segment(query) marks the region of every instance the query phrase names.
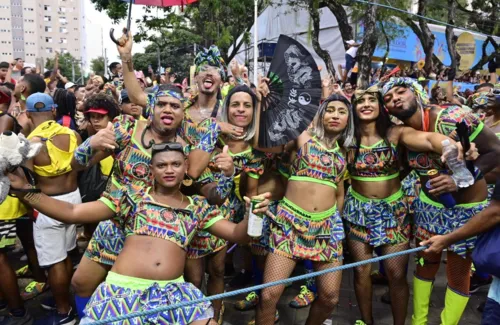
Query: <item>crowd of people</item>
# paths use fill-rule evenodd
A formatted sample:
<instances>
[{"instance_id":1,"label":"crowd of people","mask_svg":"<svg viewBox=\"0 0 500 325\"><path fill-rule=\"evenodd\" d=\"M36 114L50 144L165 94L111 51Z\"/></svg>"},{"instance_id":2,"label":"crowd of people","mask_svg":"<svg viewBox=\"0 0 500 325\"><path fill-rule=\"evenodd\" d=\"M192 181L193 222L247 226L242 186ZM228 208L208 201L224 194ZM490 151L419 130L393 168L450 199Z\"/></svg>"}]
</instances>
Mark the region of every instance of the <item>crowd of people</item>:
<instances>
[{"instance_id":1,"label":"crowd of people","mask_svg":"<svg viewBox=\"0 0 500 325\"><path fill-rule=\"evenodd\" d=\"M477 235L500 222L499 162L500 152L500 88L493 72L490 83L479 84L473 94L464 94L449 83L444 90L426 89L427 81L398 75L381 79L374 73L369 89L356 89L353 79L324 78L321 103L309 128L284 146L263 149L258 145L261 104L269 93L268 78L260 78L257 86L249 81L247 68L234 61L227 68L216 46L201 50L195 58L196 72L193 88L185 81L177 85L175 75L168 70L162 75L134 71L132 60L132 36L124 34L117 49L122 60L109 65L110 77L92 76L86 85L76 85L60 74L56 61L53 71L43 72L23 67L22 60L0 63L0 132L3 136L24 135L33 143L42 143L42 150L21 169L6 171L11 183L10 195L0 206L0 310L9 309L9 315L0 317L0 325L32 324L33 319L23 302L49 290L51 294L40 305L52 313L39 324L82 324L204 297L201 289L207 272L206 295L211 296L225 291L224 275L235 272L230 247L238 243L244 268L231 280L233 286L267 283L288 278L300 262L307 273L342 266L345 257L354 262L410 249L410 243L430 245L418 254L413 281L413 325L427 324L433 285L446 247L447 288L441 324L458 325L474 285L491 283L491 275L473 271L471 255ZM339 302L342 271L334 271L309 280L289 305L293 308L310 307L306 324L323 324ZM120 321L112 324L223 324L225 305L220 299ZM407 279L409 255L403 255L380 262L377 278L387 282L393 320L396 325L406 324L410 296ZM234 306L241 311L256 309L254 324L274 324L280 317L276 307L286 285L277 285L249 294ZM373 275L370 264L354 267L354 288L359 308L357 325L376 324L372 308ZM458 158L475 162L473 185L459 187L456 176L449 171L443 149L446 140L458 150ZM494 277L483 316L483 325L500 324L500 280ZM17 236L27 256L28 265L15 272L6 254L15 247ZM250 212L263 218L262 236L250 237L247 233ZM75 271L70 256L79 239L89 244ZM471 148L464 151L454 126L462 121L467 127ZM21 291L16 278L29 273L34 281ZM355 50L346 61L350 78L356 66ZM456 204L444 207L440 197L450 193ZM82 232L77 234L77 225L84 225Z\"/></svg>"}]
</instances>

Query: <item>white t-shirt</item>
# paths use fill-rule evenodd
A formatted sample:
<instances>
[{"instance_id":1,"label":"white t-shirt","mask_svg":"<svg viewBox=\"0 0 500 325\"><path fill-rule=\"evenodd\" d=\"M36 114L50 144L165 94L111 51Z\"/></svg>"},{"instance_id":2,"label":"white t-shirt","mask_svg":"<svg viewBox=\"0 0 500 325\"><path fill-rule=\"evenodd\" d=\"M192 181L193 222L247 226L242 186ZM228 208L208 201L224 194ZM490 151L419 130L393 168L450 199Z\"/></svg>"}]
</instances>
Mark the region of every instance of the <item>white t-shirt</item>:
<instances>
[{"instance_id":1,"label":"white t-shirt","mask_svg":"<svg viewBox=\"0 0 500 325\"><path fill-rule=\"evenodd\" d=\"M350 47L346 52L346 54L350 55L351 57L356 58L357 50L358 52L358 47L354 46Z\"/></svg>"}]
</instances>

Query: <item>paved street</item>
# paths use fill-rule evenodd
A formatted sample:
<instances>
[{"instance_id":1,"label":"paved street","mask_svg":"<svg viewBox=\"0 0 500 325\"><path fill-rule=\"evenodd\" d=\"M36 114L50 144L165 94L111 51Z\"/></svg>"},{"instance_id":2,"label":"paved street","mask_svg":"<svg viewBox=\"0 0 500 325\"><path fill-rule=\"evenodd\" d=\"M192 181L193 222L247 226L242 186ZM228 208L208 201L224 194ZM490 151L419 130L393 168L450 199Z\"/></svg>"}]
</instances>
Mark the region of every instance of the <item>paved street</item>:
<instances>
[{"instance_id":1,"label":"paved street","mask_svg":"<svg viewBox=\"0 0 500 325\"><path fill-rule=\"evenodd\" d=\"M352 283L353 281L353 274L352 270L344 271L339 305L332 314L331 319L331 325L353 325L359 316L358 309ZM278 307L281 316L280 325L301 325L305 323L309 308L297 310L288 307L288 303L299 291L301 283L294 283L294 285L286 289ZM445 265L443 262L433 292L429 321L429 325L433 325L440 324L439 317L440 312L444 304L444 297L446 285L445 276ZM381 297L386 290L386 286L374 286L374 304L373 302L375 320L377 325L392 325L392 320L390 306L381 302ZM462 325L479 325L480 321L481 315L476 308L481 302L485 300L487 288L482 288L479 292L473 295L470 300L466 311L460 323ZM254 311L240 312L235 310L233 305L235 301L242 298L242 296L236 296L235 298L226 300L226 311L224 319L226 325L236 325L245 324L254 317ZM40 301L50 293L46 293L33 300L27 302L27 306L36 318L44 317L45 313L39 306ZM19 261L21 254L10 254L11 260L16 267L24 265ZM24 287L29 283L29 279L19 279L20 286ZM412 296L410 296L410 302L409 315L407 319L407 324L411 324L411 304ZM411 258L410 269L412 273L414 268L413 258ZM294 275L299 275L302 270L298 266ZM407 277L411 282L411 276Z\"/></svg>"}]
</instances>

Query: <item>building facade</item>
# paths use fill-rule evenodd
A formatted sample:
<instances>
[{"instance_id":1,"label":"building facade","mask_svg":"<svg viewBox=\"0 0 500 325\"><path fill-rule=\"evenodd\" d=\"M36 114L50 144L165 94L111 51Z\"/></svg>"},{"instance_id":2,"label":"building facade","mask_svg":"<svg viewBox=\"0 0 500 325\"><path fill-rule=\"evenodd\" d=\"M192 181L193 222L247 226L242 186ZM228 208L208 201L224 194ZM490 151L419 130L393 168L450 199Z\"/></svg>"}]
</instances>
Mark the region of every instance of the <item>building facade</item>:
<instances>
[{"instance_id":1,"label":"building facade","mask_svg":"<svg viewBox=\"0 0 500 325\"><path fill-rule=\"evenodd\" d=\"M54 57L56 51L63 53L70 53L76 60L86 61L85 38L81 30L84 23L83 12L84 0L0 0L0 10L2 14L0 18L0 61L10 61L18 57L24 59L27 64L34 66L37 60L50 58Z\"/></svg>"}]
</instances>

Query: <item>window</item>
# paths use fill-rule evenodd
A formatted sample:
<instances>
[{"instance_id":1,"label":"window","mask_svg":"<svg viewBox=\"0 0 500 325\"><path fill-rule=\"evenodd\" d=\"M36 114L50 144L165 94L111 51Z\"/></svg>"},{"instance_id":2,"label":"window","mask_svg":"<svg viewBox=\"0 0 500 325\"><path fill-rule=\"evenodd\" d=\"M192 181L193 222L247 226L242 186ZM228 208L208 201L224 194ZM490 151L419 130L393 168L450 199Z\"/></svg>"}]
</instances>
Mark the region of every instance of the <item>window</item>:
<instances>
[{"instance_id":1,"label":"window","mask_svg":"<svg viewBox=\"0 0 500 325\"><path fill-rule=\"evenodd\" d=\"M62 24L67 24L67 22L66 17L59 17L59 22Z\"/></svg>"},{"instance_id":2,"label":"window","mask_svg":"<svg viewBox=\"0 0 500 325\"><path fill-rule=\"evenodd\" d=\"M47 11L51 11L51 9L50 5L44 5L44 10Z\"/></svg>"},{"instance_id":3,"label":"window","mask_svg":"<svg viewBox=\"0 0 500 325\"><path fill-rule=\"evenodd\" d=\"M44 16L44 21L46 22L50 22L51 20L51 16Z\"/></svg>"},{"instance_id":4,"label":"window","mask_svg":"<svg viewBox=\"0 0 500 325\"><path fill-rule=\"evenodd\" d=\"M52 37L46 37L45 39L47 43L52 43Z\"/></svg>"},{"instance_id":5,"label":"window","mask_svg":"<svg viewBox=\"0 0 500 325\"><path fill-rule=\"evenodd\" d=\"M64 48L61 48L61 52L62 54L67 53L68 53L68 50Z\"/></svg>"},{"instance_id":6,"label":"window","mask_svg":"<svg viewBox=\"0 0 500 325\"><path fill-rule=\"evenodd\" d=\"M67 33L67 28L65 27L60 27L59 30L60 33Z\"/></svg>"},{"instance_id":7,"label":"window","mask_svg":"<svg viewBox=\"0 0 500 325\"><path fill-rule=\"evenodd\" d=\"M67 43L67 39L65 38L61 38L60 41L60 43L65 44Z\"/></svg>"},{"instance_id":8,"label":"window","mask_svg":"<svg viewBox=\"0 0 500 325\"><path fill-rule=\"evenodd\" d=\"M59 12L66 12L66 8L64 7L59 7Z\"/></svg>"},{"instance_id":9,"label":"window","mask_svg":"<svg viewBox=\"0 0 500 325\"><path fill-rule=\"evenodd\" d=\"M46 50L47 53L52 53L53 52L52 48L47 47Z\"/></svg>"},{"instance_id":10,"label":"window","mask_svg":"<svg viewBox=\"0 0 500 325\"><path fill-rule=\"evenodd\" d=\"M49 26L45 26L45 32L52 32L52 27Z\"/></svg>"}]
</instances>

